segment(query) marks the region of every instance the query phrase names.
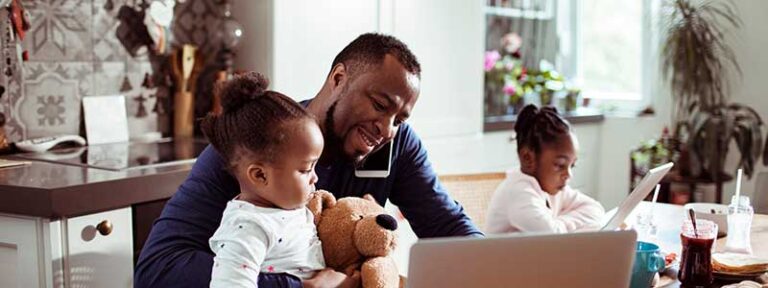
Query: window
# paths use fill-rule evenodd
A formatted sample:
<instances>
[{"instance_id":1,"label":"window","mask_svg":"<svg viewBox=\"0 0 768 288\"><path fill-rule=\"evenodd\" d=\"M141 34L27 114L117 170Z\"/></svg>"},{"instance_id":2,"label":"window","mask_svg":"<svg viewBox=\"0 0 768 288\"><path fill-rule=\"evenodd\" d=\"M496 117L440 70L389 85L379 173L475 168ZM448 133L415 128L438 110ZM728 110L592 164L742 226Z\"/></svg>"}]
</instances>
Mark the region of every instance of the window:
<instances>
[{"instance_id":1,"label":"window","mask_svg":"<svg viewBox=\"0 0 768 288\"><path fill-rule=\"evenodd\" d=\"M650 103L650 79L659 71L654 56L655 40L650 36L656 34L653 30L652 9L654 0L625 1L605 0L580 0L573 3L575 7L569 11L571 16L576 18L575 25L570 31L575 36L574 47L576 58L570 62L576 65L574 78L581 88L584 96L604 102L611 103L621 108L638 110Z\"/></svg>"},{"instance_id":2,"label":"window","mask_svg":"<svg viewBox=\"0 0 768 288\"><path fill-rule=\"evenodd\" d=\"M650 104L651 86L659 68L655 56L658 43L652 35L657 35L654 28L657 21L651 17L659 4L660 0L637 0L627 1L605 0L489 0L486 4L486 50L485 67L486 75L485 108L486 124L496 121L509 121L521 106L519 99L526 103L538 103L559 105L574 102L565 97L577 89L581 91L581 96L595 100L591 102L610 109L615 108L625 111L637 111ZM518 73L504 71L503 67L526 67L527 71L542 70L542 60L549 63L566 86L564 90L557 91L549 98L531 97L528 92L520 93L521 83ZM505 54L503 44L507 36L513 34L522 43L516 54ZM509 55L519 57L509 59ZM500 76L498 72L507 73Z\"/></svg>"},{"instance_id":3,"label":"window","mask_svg":"<svg viewBox=\"0 0 768 288\"><path fill-rule=\"evenodd\" d=\"M485 43L486 51L484 62L485 78L485 110L486 122L490 119L504 119L508 116L513 115L526 103L553 103L554 94L558 92L566 92L559 73L548 63L554 63L558 51L555 10L556 10L555 0L491 0L486 3L484 11L486 20L486 39Z\"/></svg>"}]
</instances>

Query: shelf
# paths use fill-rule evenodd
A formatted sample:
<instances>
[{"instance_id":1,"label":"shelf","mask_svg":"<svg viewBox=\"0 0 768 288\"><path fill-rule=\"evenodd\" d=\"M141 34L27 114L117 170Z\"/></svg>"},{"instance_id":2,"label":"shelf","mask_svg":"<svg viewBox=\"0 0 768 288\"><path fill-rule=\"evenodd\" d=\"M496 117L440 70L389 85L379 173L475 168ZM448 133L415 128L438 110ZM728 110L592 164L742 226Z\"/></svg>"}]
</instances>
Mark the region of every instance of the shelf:
<instances>
[{"instance_id":1,"label":"shelf","mask_svg":"<svg viewBox=\"0 0 768 288\"><path fill-rule=\"evenodd\" d=\"M529 19L536 20L551 20L553 15L549 11L527 10L515 8L500 7L486 6L484 9L485 14L490 15L506 17L517 18Z\"/></svg>"},{"instance_id":2,"label":"shelf","mask_svg":"<svg viewBox=\"0 0 768 288\"><path fill-rule=\"evenodd\" d=\"M603 121L605 117L603 113L596 110L585 108L580 108L575 111L562 113L562 116L572 124L594 123ZM484 124L484 132L505 131L513 130L517 115L504 115L502 116L486 116Z\"/></svg>"}]
</instances>

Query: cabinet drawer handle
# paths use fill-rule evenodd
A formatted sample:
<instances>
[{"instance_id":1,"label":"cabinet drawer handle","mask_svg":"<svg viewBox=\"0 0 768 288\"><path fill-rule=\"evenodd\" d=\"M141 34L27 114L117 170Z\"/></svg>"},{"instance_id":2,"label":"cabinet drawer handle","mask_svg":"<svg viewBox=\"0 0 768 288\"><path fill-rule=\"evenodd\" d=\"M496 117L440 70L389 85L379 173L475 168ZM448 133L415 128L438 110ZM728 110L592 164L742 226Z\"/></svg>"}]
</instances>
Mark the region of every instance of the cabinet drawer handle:
<instances>
[{"instance_id":1,"label":"cabinet drawer handle","mask_svg":"<svg viewBox=\"0 0 768 288\"><path fill-rule=\"evenodd\" d=\"M109 235L112 231L113 230L113 226L111 222L108 220L102 220L96 227L97 231L102 235L105 236Z\"/></svg>"}]
</instances>

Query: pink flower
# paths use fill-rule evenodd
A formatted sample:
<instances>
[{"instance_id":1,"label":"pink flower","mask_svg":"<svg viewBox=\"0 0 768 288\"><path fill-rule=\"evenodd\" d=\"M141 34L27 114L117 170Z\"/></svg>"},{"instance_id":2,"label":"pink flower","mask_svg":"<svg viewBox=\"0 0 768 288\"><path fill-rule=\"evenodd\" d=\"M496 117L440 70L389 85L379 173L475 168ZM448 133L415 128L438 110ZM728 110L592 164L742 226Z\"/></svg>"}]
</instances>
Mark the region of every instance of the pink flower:
<instances>
[{"instance_id":1,"label":"pink flower","mask_svg":"<svg viewBox=\"0 0 768 288\"><path fill-rule=\"evenodd\" d=\"M518 52L522 45L523 40L522 39L518 34L514 33L510 33L505 35L504 35L501 40L501 44L504 49L507 53L513 53Z\"/></svg>"},{"instance_id":2,"label":"pink flower","mask_svg":"<svg viewBox=\"0 0 768 288\"><path fill-rule=\"evenodd\" d=\"M516 89L514 85L512 84L505 84L505 85L502 89L505 94L506 95L510 96L511 95L515 95L516 93Z\"/></svg>"},{"instance_id":3,"label":"pink flower","mask_svg":"<svg viewBox=\"0 0 768 288\"><path fill-rule=\"evenodd\" d=\"M488 72L493 69L496 63L501 57L500 53L499 52L494 50L495 51L486 51L485 56L484 68L486 72Z\"/></svg>"}]
</instances>

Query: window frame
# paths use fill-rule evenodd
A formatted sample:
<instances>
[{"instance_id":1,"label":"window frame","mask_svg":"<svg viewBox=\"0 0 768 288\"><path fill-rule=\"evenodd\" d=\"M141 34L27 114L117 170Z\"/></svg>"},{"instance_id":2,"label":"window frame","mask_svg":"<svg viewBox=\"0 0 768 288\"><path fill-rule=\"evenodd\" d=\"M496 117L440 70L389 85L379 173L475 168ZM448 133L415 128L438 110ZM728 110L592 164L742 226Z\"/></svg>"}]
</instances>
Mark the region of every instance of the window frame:
<instances>
[{"instance_id":1,"label":"window frame","mask_svg":"<svg viewBox=\"0 0 768 288\"><path fill-rule=\"evenodd\" d=\"M656 86L659 78L659 27L658 23L661 0L642 0L642 14L641 64L640 97L636 99L626 99L612 98L602 99L591 97L589 91L582 91L582 97L591 99L590 106L595 106L613 107L615 112L638 112L654 104L653 94L658 90ZM583 1L575 0L558 0L558 22L558 35L561 44L560 49L562 55L560 61L561 68L569 79L573 79L578 83L583 83L583 66L581 62L583 53L583 48L581 43L583 39L580 19L582 15ZM593 94L620 94L622 93L598 92Z\"/></svg>"}]
</instances>

